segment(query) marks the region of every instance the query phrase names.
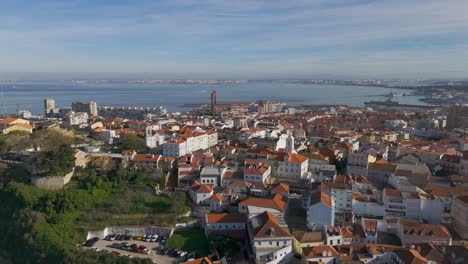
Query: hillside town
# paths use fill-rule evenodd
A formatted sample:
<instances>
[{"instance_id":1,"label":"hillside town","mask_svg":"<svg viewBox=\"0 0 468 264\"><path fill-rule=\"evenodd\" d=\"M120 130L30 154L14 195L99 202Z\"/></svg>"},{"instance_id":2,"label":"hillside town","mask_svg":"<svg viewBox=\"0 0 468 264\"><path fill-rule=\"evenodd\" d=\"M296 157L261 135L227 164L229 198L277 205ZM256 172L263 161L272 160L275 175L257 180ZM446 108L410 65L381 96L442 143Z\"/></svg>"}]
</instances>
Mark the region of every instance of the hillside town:
<instances>
[{"instance_id":1,"label":"hillside town","mask_svg":"<svg viewBox=\"0 0 468 264\"><path fill-rule=\"evenodd\" d=\"M116 116L101 116L96 102L74 102L70 107L58 108L52 98L44 99L44 114L35 117L26 111L0 119L1 147L0 164L3 170L20 167L27 171L28 187L40 189L45 192L68 191L83 183L91 190L112 181L113 172L134 175L128 186L136 186L142 174L149 176L143 187L130 187L132 196L136 191L155 199L181 197L188 209L177 214L175 222L165 223L160 219L149 222L112 222L101 229L99 217L93 218L96 224L81 234L82 251L94 250L99 254L113 254L119 257L151 258L154 263L270 263L354 263L467 263L468 229L468 106L458 105L447 107L396 110L383 108L336 106L292 106L276 101L217 103L214 90L208 104L195 107L192 112L150 114L138 119ZM68 144L73 152L72 164L56 169L50 164L61 164L64 154L55 159L42 141L56 138L45 133L69 134L75 141ZM200 232L197 250L175 240L189 231L188 238L195 240L194 232ZM92 169L93 181L81 180L88 171ZM134 206L146 202L134 199L129 201Z\"/></svg>"}]
</instances>

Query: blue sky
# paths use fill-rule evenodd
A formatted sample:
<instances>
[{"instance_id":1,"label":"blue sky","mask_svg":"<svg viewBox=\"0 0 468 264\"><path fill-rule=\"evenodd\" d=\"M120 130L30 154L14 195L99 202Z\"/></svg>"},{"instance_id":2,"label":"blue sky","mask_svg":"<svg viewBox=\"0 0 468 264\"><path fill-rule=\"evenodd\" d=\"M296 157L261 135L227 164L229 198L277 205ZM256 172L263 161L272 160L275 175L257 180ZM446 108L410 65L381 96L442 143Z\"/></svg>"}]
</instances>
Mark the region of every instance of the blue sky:
<instances>
[{"instance_id":1,"label":"blue sky","mask_svg":"<svg viewBox=\"0 0 468 264\"><path fill-rule=\"evenodd\" d=\"M93 0L42 1L38 0L1 0L0 5L0 70L4 77L17 76L27 77L36 72L44 73L48 76L143 76L149 78L212 78L217 79L302 78L468 78L468 0L290 0L286 1L266 0L205 0L157 0L153 1Z\"/></svg>"}]
</instances>

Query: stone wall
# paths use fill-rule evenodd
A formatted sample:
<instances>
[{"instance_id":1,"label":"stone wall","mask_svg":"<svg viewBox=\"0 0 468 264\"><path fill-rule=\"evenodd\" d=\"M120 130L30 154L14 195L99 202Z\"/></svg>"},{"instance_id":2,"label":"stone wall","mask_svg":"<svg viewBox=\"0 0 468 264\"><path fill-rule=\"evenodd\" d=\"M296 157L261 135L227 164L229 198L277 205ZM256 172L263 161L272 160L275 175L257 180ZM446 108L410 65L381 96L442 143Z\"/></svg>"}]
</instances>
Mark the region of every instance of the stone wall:
<instances>
[{"instance_id":1,"label":"stone wall","mask_svg":"<svg viewBox=\"0 0 468 264\"><path fill-rule=\"evenodd\" d=\"M66 184L70 181L74 173L74 171L73 171L63 176L56 176L42 177L32 176L31 179L31 183L35 186L42 189L49 190L54 190L63 189Z\"/></svg>"}]
</instances>

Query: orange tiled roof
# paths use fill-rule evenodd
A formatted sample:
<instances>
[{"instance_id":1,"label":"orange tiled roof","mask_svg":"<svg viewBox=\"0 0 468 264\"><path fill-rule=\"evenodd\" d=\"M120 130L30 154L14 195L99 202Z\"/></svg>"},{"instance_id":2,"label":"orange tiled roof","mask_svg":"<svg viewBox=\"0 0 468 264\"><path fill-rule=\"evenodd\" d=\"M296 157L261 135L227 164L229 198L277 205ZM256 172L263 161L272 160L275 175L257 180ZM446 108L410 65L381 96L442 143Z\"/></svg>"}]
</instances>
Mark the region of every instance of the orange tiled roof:
<instances>
[{"instance_id":1,"label":"orange tiled roof","mask_svg":"<svg viewBox=\"0 0 468 264\"><path fill-rule=\"evenodd\" d=\"M265 211L265 212L257 216L258 217L259 217L262 223L262 225L257 228L254 232L254 237L270 237L273 235L279 237L290 236L290 234L288 230L283 227L279 225L279 222L277 218L271 212ZM274 230L274 234L270 231Z\"/></svg>"},{"instance_id":2,"label":"orange tiled roof","mask_svg":"<svg viewBox=\"0 0 468 264\"><path fill-rule=\"evenodd\" d=\"M324 257L323 254L323 252L330 252L332 257L339 257L340 255L338 251L332 246L328 245L319 245L321 246L317 246L305 248L304 247L303 252L307 259L308 258L320 258Z\"/></svg>"},{"instance_id":3,"label":"orange tiled roof","mask_svg":"<svg viewBox=\"0 0 468 264\"><path fill-rule=\"evenodd\" d=\"M204 257L200 258L189 261L181 263L182 264L213 264L213 262L207 257Z\"/></svg>"},{"instance_id":4,"label":"orange tiled roof","mask_svg":"<svg viewBox=\"0 0 468 264\"><path fill-rule=\"evenodd\" d=\"M304 161L308 160L308 158L302 155L294 153L288 153L288 161L291 163L301 163L306 162Z\"/></svg>"},{"instance_id":5,"label":"orange tiled roof","mask_svg":"<svg viewBox=\"0 0 468 264\"><path fill-rule=\"evenodd\" d=\"M273 191L277 193L284 192L289 193L289 185L288 185L284 183L277 183L279 184L275 184L277 185L273 187L271 191Z\"/></svg>"},{"instance_id":6,"label":"orange tiled roof","mask_svg":"<svg viewBox=\"0 0 468 264\"><path fill-rule=\"evenodd\" d=\"M211 213L207 214L207 223L243 223L246 221L246 217L244 214L234 213Z\"/></svg>"},{"instance_id":7,"label":"orange tiled roof","mask_svg":"<svg viewBox=\"0 0 468 264\"><path fill-rule=\"evenodd\" d=\"M240 202L239 205L244 206L254 206L266 208L270 208L283 212L285 208L287 200L282 195L278 194L277 194L272 198L267 198L249 197L246 199Z\"/></svg>"}]
</instances>

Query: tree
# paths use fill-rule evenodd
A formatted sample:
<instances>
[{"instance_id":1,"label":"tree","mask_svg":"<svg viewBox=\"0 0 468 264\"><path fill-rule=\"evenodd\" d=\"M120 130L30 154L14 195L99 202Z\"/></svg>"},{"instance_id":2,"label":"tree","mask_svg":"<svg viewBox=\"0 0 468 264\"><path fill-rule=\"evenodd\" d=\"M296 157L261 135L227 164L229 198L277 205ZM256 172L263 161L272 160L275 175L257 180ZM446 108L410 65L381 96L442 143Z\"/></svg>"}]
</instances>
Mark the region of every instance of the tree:
<instances>
[{"instance_id":1,"label":"tree","mask_svg":"<svg viewBox=\"0 0 468 264\"><path fill-rule=\"evenodd\" d=\"M145 140L135 134L126 134L120 137L120 144L122 148L122 149L129 150L134 150L137 152L145 152L146 150L146 145Z\"/></svg>"},{"instance_id":2,"label":"tree","mask_svg":"<svg viewBox=\"0 0 468 264\"><path fill-rule=\"evenodd\" d=\"M62 174L65 174L70 172L74 166L75 159L74 155L74 151L69 145L63 144L55 150L50 150L45 153L45 161L44 161L46 165L49 170L48 175L59 176Z\"/></svg>"}]
</instances>

